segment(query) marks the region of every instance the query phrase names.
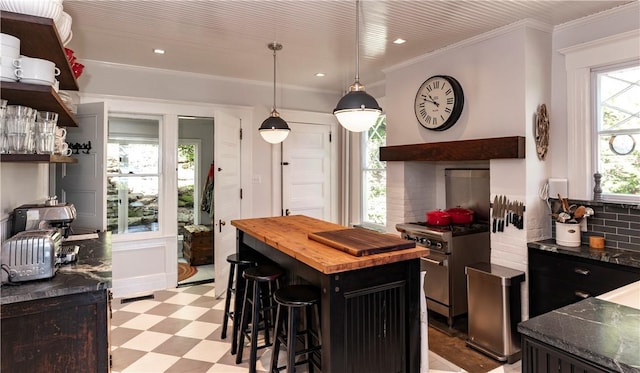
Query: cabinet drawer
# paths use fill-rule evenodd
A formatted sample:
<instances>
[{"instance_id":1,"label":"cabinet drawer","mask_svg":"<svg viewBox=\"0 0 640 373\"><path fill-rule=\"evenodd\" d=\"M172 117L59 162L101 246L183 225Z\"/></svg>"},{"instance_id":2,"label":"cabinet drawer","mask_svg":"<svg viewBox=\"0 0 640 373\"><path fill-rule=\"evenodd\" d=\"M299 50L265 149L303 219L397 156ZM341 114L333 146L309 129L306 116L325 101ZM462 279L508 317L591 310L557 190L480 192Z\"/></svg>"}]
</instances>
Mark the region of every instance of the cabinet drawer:
<instances>
[{"instance_id":1,"label":"cabinet drawer","mask_svg":"<svg viewBox=\"0 0 640 373\"><path fill-rule=\"evenodd\" d=\"M539 315L578 301L587 297L599 295L632 282L640 280L640 269L557 253L543 251L529 248L529 290L530 318Z\"/></svg>"}]
</instances>

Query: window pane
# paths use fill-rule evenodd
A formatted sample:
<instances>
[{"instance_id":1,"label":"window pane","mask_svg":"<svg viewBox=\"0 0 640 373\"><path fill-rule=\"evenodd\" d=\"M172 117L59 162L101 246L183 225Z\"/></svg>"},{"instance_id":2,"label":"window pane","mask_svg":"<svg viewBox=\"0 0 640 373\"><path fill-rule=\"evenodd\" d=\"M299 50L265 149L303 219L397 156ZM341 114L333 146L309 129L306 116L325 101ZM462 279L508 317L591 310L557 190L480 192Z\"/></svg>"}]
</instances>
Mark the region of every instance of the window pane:
<instances>
[{"instance_id":1,"label":"window pane","mask_svg":"<svg viewBox=\"0 0 640 373\"><path fill-rule=\"evenodd\" d=\"M382 115L377 123L367 132L367 137L363 147L362 200L362 222L382 225L386 225L386 162L379 161L379 147L386 145L386 118Z\"/></svg>"},{"instance_id":2,"label":"window pane","mask_svg":"<svg viewBox=\"0 0 640 373\"><path fill-rule=\"evenodd\" d=\"M143 177L133 176L113 176L108 178L108 188L107 192L108 196L107 229L114 233L129 233L151 231L158 231L158 189L159 181L157 176L147 176Z\"/></svg>"},{"instance_id":3,"label":"window pane","mask_svg":"<svg viewBox=\"0 0 640 373\"><path fill-rule=\"evenodd\" d=\"M633 199L640 197L640 149L637 145L640 141L640 65L616 68L596 73L597 82L596 86L597 94L597 160L598 172L602 174L601 185L603 194L614 198Z\"/></svg>"},{"instance_id":4,"label":"window pane","mask_svg":"<svg viewBox=\"0 0 640 373\"><path fill-rule=\"evenodd\" d=\"M154 119L122 118L115 118L109 117L109 136L107 148L107 174L108 178L107 193L107 229L114 233L130 233L154 231L158 231L158 200L160 180L159 169L159 121Z\"/></svg>"},{"instance_id":5,"label":"window pane","mask_svg":"<svg viewBox=\"0 0 640 373\"><path fill-rule=\"evenodd\" d=\"M364 173L365 178L363 182L366 197L364 200L364 210L366 214L364 217L364 221L378 224L385 225L386 221L386 170L370 170Z\"/></svg>"}]
</instances>

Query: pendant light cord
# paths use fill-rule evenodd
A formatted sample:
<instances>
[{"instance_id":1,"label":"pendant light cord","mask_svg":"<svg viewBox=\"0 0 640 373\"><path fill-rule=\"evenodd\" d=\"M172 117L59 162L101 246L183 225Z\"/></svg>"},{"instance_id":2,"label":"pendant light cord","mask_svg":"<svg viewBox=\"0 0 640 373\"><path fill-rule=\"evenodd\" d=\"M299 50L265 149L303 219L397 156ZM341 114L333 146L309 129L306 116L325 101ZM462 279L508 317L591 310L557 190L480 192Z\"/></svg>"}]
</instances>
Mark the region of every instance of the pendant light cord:
<instances>
[{"instance_id":1,"label":"pendant light cord","mask_svg":"<svg viewBox=\"0 0 640 373\"><path fill-rule=\"evenodd\" d=\"M273 61L274 59L273 66L273 111L276 111L276 51L278 47L277 43L274 42L272 45L273 45Z\"/></svg>"},{"instance_id":2,"label":"pendant light cord","mask_svg":"<svg viewBox=\"0 0 640 373\"><path fill-rule=\"evenodd\" d=\"M356 0L356 66L355 83L359 83L359 33L360 35L359 28L359 15L360 1Z\"/></svg>"}]
</instances>

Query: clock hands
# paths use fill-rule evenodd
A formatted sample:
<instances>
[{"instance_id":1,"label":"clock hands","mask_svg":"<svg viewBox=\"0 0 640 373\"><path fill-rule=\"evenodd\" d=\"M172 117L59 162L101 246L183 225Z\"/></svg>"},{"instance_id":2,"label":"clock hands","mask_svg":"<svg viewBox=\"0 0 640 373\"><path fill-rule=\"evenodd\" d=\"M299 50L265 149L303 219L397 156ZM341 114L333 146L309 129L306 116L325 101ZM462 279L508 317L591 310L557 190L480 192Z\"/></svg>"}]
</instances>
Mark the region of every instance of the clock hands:
<instances>
[{"instance_id":1,"label":"clock hands","mask_svg":"<svg viewBox=\"0 0 640 373\"><path fill-rule=\"evenodd\" d=\"M432 103L437 107L439 107L440 104L433 99L430 95L424 96L423 94L424 101L423 99L423 101ZM427 96L428 96L428 100L427 97Z\"/></svg>"}]
</instances>

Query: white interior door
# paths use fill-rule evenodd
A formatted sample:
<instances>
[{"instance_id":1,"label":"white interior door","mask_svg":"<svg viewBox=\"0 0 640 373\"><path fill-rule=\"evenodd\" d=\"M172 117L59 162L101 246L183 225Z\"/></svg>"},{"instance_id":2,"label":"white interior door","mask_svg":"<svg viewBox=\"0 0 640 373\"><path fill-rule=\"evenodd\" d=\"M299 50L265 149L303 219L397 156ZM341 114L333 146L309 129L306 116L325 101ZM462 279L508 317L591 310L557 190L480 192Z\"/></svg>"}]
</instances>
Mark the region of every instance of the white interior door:
<instances>
[{"instance_id":1,"label":"white interior door","mask_svg":"<svg viewBox=\"0 0 640 373\"><path fill-rule=\"evenodd\" d=\"M291 130L290 134L282 144L282 190L283 210L285 215L292 214L300 214L331 221L331 203L332 199L331 176L332 153L331 148L331 126L318 124L289 123Z\"/></svg>"},{"instance_id":2,"label":"white interior door","mask_svg":"<svg viewBox=\"0 0 640 373\"><path fill-rule=\"evenodd\" d=\"M88 155L83 153L72 155L79 161L74 164L59 164L56 168L56 195L63 201L74 204L78 216L72 224L73 233L93 232L106 229L105 199L106 191L106 174L104 168L106 159L105 146L105 141L107 137L106 110L104 103L79 104L76 117L78 121L78 127L68 127L66 141L71 144L76 143L84 144L91 141L91 149Z\"/></svg>"},{"instance_id":3,"label":"white interior door","mask_svg":"<svg viewBox=\"0 0 640 373\"><path fill-rule=\"evenodd\" d=\"M241 126L240 119L225 113L216 113L214 120L214 215L214 252L215 290L216 296L222 296L227 286L229 266L225 258L236 251L236 229L231 225L230 220L241 218L240 191L241 186L240 159L241 150L240 131Z\"/></svg>"}]
</instances>

